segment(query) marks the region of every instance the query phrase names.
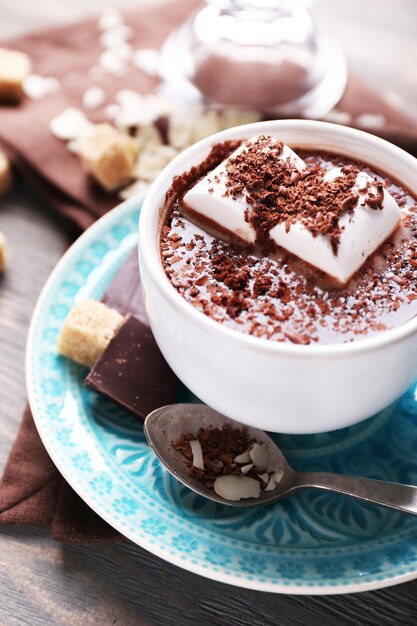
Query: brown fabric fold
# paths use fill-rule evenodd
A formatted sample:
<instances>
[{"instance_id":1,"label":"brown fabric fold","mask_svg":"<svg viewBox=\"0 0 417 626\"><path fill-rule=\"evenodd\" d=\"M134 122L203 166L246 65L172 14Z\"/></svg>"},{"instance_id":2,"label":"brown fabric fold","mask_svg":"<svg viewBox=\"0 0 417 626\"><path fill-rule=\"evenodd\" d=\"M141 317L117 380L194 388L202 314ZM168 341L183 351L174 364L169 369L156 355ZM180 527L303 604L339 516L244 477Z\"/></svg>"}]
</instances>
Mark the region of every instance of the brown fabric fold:
<instances>
[{"instance_id":1,"label":"brown fabric fold","mask_svg":"<svg viewBox=\"0 0 417 626\"><path fill-rule=\"evenodd\" d=\"M3 524L19 523L24 519L24 523L45 526L51 525L61 478L59 473L47 453L38 434L29 407L24 412L22 424L6 465L0 485L0 519Z\"/></svg>"},{"instance_id":2,"label":"brown fabric fold","mask_svg":"<svg viewBox=\"0 0 417 626\"><path fill-rule=\"evenodd\" d=\"M44 76L53 75L61 81L61 92L44 100L36 102L26 101L21 106L0 106L0 140L19 171L57 211L67 218L69 232L84 230L119 202L116 196L107 194L85 176L76 158L67 151L65 144L52 136L49 130L50 119L69 106L79 107L83 93L92 83L89 71L98 61L100 53L96 18L79 24L50 29L7 42L7 46L27 52L33 59L35 71ZM91 510L66 482L53 464L40 439L29 408L24 413L21 426L0 482L0 524L33 524L50 528L53 539L68 543L97 542L119 538L119 534ZM126 14L126 21L134 28L136 35L132 44L139 48L159 46L173 27L182 21L196 4L195 0L187 0ZM120 291L110 286L103 299L108 304L124 312L133 312L146 323L146 315L138 284L137 260L134 265L130 257L114 280L123 280L123 273L127 273L129 282L137 286L120 302ZM146 93L156 85L155 80L132 68L128 77L118 78L107 76L99 83L108 95L107 106L119 89L128 87ZM91 116L94 121L101 121L106 118L102 107Z\"/></svg>"},{"instance_id":3,"label":"brown fabric fold","mask_svg":"<svg viewBox=\"0 0 417 626\"><path fill-rule=\"evenodd\" d=\"M39 101L26 100L19 106L0 106L0 140L21 170L39 189L42 194L50 199L54 207L84 229L95 220L116 205L119 198L104 191L84 174L76 156L67 151L65 142L59 140L52 135L49 128L50 120L70 105L80 109L84 91L93 84L100 85L108 96L101 107L88 114L94 122L106 121L105 107L114 101L115 94L122 88L130 88L146 94L156 86L158 81L131 66L127 76L117 77L105 74L98 80L93 80L90 72L98 63L101 52L96 18L78 24L52 28L7 42L7 46L25 51L32 57L35 72L44 76L53 76L59 79L61 87L57 93ZM386 119L383 127L365 127L369 131L391 140L417 155L417 119L410 115L405 108L392 105L387 96L368 87L363 80L351 74L344 96L338 106L338 110L349 114L353 126L357 125L359 116L364 113L382 114ZM158 48L175 25L181 22L200 3L196 0L183 0L137 11L126 12L126 21L134 28L135 36L131 43L136 48Z\"/></svg>"},{"instance_id":4,"label":"brown fabric fold","mask_svg":"<svg viewBox=\"0 0 417 626\"><path fill-rule=\"evenodd\" d=\"M44 447L38 433L28 406L24 413L22 423L17 437L12 449L0 483L0 524L23 524L50 527L52 538L60 542L73 543L92 543L121 538L119 533L93 512L73 490L63 478L51 460Z\"/></svg>"},{"instance_id":5,"label":"brown fabric fold","mask_svg":"<svg viewBox=\"0 0 417 626\"><path fill-rule=\"evenodd\" d=\"M119 201L117 196L104 191L85 175L76 156L67 151L65 142L59 140L52 135L49 128L50 120L68 107L81 108L82 97L87 88L95 84L103 88L108 97L102 106L87 115L95 122L108 121L105 115L105 107L114 101L115 94L122 88L129 88L146 94L157 85L157 80L130 66L128 76L118 77L104 73L99 80L93 80L90 73L92 68L98 65L101 50L96 18L79 23L62 26L27 35L4 43L9 47L24 51L32 58L34 71L43 76L55 76L60 82L60 91L39 101L26 100L18 106L8 105L0 106L0 140L17 164L32 181L37 181L43 194L53 198L53 206L78 223L83 229L116 205ZM130 43L136 48L158 48L175 25L181 22L198 3L194 0L183 0L141 10L125 12L126 21L134 29L135 35Z\"/></svg>"},{"instance_id":6,"label":"brown fabric fold","mask_svg":"<svg viewBox=\"0 0 417 626\"><path fill-rule=\"evenodd\" d=\"M85 176L76 157L69 153L64 143L53 137L49 130L50 119L69 106L80 108L82 94L94 83L89 72L98 61L100 52L96 19L28 35L7 43L8 46L25 51L33 58L35 72L44 76L55 76L61 81L61 90L56 94L38 102L27 101L19 106L0 106L0 140L14 160L17 167L48 201L53 209L66 216L69 228L84 229L118 203L117 197L107 194ZM115 539L121 536L93 512L76 494L58 472L42 444L29 409L25 409L23 420L0 483L0 524L33 524L49 527L53 538L63 542L96 542ZM364 81L352 75L337 110L349 114L352 125L361 127L361 114L371 113L384 116L384 125L367 126L364 129L388 139L417 156L417 121L405 108L394 106L388 97L369 88ZM173 27L181 22L199 3L195 0L183 0L126 14L126 20L135 30L134 47L159 47ZM132 67L129 75L119 78L107 75L95 83L102 87L109 96L103 106L90 115L93 121L104 121L104 109L121 88L131 88L146 94L155 87L156 81ZM145 322L146 314L137 289L133 289L128 303L113 302L116 307L124 305ZM111 306L115 291L110 285L104 300ZM127 264L121 271L132 272L132 265Z\"/></svg>"}]
</instances>

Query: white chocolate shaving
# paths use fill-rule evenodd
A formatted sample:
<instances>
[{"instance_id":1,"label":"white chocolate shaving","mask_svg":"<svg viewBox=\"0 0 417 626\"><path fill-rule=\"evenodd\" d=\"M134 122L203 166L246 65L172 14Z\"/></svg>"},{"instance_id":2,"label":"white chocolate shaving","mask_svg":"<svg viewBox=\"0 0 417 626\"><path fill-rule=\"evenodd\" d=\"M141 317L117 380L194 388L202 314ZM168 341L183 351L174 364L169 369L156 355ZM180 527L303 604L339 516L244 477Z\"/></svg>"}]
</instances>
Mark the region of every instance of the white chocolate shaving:
<instances>
[{"instance_id":1,"label":"white chocolate shaving","mask_svg":"<svg viewBox=\"0 0 417 626\"><path fill-rule=\"evenodd\" d=\"M277 486L281 482L284 475L284 471L280 470L281 471L275 471L273 475L272 474L275 483Z\"/></svg>"},{"instance_id":2,"label":"white chocolate shaving","mask_svg":"<svg viewBox=\"0 0 417 626\"><path fill-rule=\"evenodd\" d=\"M27 97L35 101L41 100L50 95L54 94L60 90L60 84L59 80L53 77L46 77L36 74L31 74L24 79L23 84L23 89Z\"/></svg>"},{"instance_id":3,"label":"white chocolate shaving","mask_svg":"<svg viewBox=\"0 0 417 626\"><path fill-rule=\"evenodd\" d=\"M109 74L120 77L126 75L127 71L127 63L130 57L130 50L128 46L122 46L106 50L100 55L99 64Z\"/></svg>"},{"instance_id":4,"label":"white chocolate shaving","mask_svg":"<svg viewBox=\"0 0 417 626\"><path fill-rule=\"evenodd\" d=\"M159 55L159 51L155 49L147 48L137 50L133 53L132 62L134 66L146 74L150 76L158 76Z\"/></svg>"},{"instance_id":5,"label":"white chocolate shaving","mask_svg":"<svg viewBox=\"0 0 417 626\"><path fill-rule=\"evenodd\" d=\"M192 126L192 134L191 138L193 144L198 141L222 130L222 125L218 111L213 109L208 109L207 111L203 111L195 120Z\"/></svg>"},{"instance_id":6,"label":"white chocolate shaving","mask_svg":"<svg viewBox=\"0 0 417 626\"><path fill-rule=\"evenodd\" d=\"M241 469L241 473L245 475L245 474L249 473L249 472L254 466L254 464L252 463L248 463L250 464L245 465L240 468Z\"/></svg>"},{"instance_id":7,"label":"white chocolate shaving","mask_svg":"<svg viewBox=\"0 0 417 626\"><path fill-rule=\"evenodd\" d=\"M141 150L154 147L158 145L162 145L162 141L160 133L157 128L153 125L145 125L139 127L136 132L136 139Z\"/></svg>"},{"instance_id":8,"label":"white chocolate shaving","mask_svg":"<svg viewBox=\"0 0 417 626\"><path fill-rule=\"evenodd\" d=\"M86 90L83 96L83 104L84 108L89 109L95 109L102 105L106 99L106 95L104 91L101 87L93 86Z\"/></svg>"},{"instance_id":9,"label":"white chocolate shaving","mask_svg":"<svg viewBox=\"0 0 417 626\"><path fill-rule=\"evenodd\" d=\"M107 118L114 120L117 116L120 113L121 109L120 105L115 104L111 104L107 106L106 105L105 111L104 111Z\"/></svg>"},{"instance_id":10,"label":"white chocolate shaving","mask_svg":"<svg viewBox=\"0 0 417 626\"><path fill-rule=\"evenodd\" d=\"M243 464L250 463L251 461L251 459L249 455L249 449L242 453L243 454L238 455L234 458L234 462L236 463Z\"/></svg>"},{"instance_id":11,"label":"white chocolate shaving","mask_svg":"<svg viewBox=\"0 0 417 626\"><path fill-rule=\"evenodd\" d=\"M344 125L348 125L352 123L352 117L349 113L337 110L338 109L334 109L327 113L323 118L323 120L334 123Z\"/></svg>"},{"instance_id":12,"label":"white chocolate shaving","mask_svg":"<svg viewBox=\"0 0 417 626\"><path fill-rule=\"evenodd\" d=\"M197 438L196 440L194 440L190 441L190 445L193 456L193 466L199 469L204 470L204 464L202 450L200 442Z\"/></svg>"},{"instance_id":13,"label":"white chocolate shaving","mask_svg":"<svg viewBox=\"0 0 417 626\"><path fill-rule=\"evenodd\" d=\"M68 141L77 139L85 135L93 129L94 125L90 122L82 111L74 108L67 108L62 113L51 120L50 125L50 130L57 138Z\"/></svg>"},{"instance_id":14,"label":"white chocolate shaving","mask_svg":"<svg viewBox=\"0 0 417 626\"><path fill-rule=\"evenodd\" d=\"M98 27L100 31L103 31L114 28L123 24L124 22L123 17L117 9L109 7L101 14L98 20Z\"/></svg>"},{"instance_id":15,"label":"white chocolate shaving","mask_svg":"<svg viewBox=\"0 0 417 626\"><path fill-rule=\"evenodd\" d=\"M100 37L100 44L102 48L106 49L110 49L115 48L123 44L133 38L134 32L132 28L126 25L122 24L110 29L105 30Z\"/></svg>"},{"instance_id":16,"label":"white chocolate shaving","mask_svg":"<svg viewBox=\"0 0 417 626\"><path fill-rule=\"evenodd\" d=\"M141 180L136 180L135 182L129 185L119 192L119 197L124 200L129 199L134 196L144 196L149 189L151 183Z\"/></svg>"},{"instance_id":17,"label":"white chocolate shaving","mask_svg":"<svg viewBox=\"0 0 417 626\"><path fill-rule=\"evenodd\" d=\"M268 492L273 490L276 488L276 484L273 475L271 475L268 483L264 490L266 492Z\"/></svg>"},{"instance_id":18,"label":"white chocolate shaving","mask_svg":"<svg viewBox=\"0 0 417 626\"><path fill-rule=\"evenodd\" d=\"M279 484L281 482L284 475L284 471L280 470L278 470L271 474L269 478L269 481L266 487L265 486L265 491L271 491L275 489Z\"/></svg>"},{"instance_id":19,"label":"white chocolate shaving","mask_svg":"<svg viewBox=\"0 0 417 626\"><path fill-rule=\"evenodd\" d=\"M235 501L248 498L258 498L260 495L260 485L259 481L249 477L232 474L227 475L223 475L217 478L214 483L214 489L217 494L218 495L226 500Z\"/></svg>"},{"instance_id":20,"label":"white chocolate shaving","mask_svg":"<svg viewBox=\"0 0 417 626\"><path fill-rule=\"evenodd\" d=\"M267 446L265 443L259 444L255 443L249 451L249 455L252 462L253 462L257 469L264 471L268 469L269 463L269 454Z\"/></svg>"},{"instance_id":21,"label":"white chocolate shaving","mask_svg":"<svg viewBox=\"0 0 417 626\"><path fill-rule=\"evenodd\" d=\"M355 123L359 126L370 128L384 128L387 122L386 118L383 114L369 113L363 113L355 118Z\"/></svg>"},{"instance_id":22,"label":"white chocolate shaving","mask_svg":"<svg viewBox=\"0 0 417 626\"><path fill-rule=\"evenodd\" d=\"M162 170L177 154L176 150L170 146L164 145L154 145L148 147L148 149L142 152L139 156L134 172L137 177L146 181L152 182Z\"/></svg>"}]
</instances>

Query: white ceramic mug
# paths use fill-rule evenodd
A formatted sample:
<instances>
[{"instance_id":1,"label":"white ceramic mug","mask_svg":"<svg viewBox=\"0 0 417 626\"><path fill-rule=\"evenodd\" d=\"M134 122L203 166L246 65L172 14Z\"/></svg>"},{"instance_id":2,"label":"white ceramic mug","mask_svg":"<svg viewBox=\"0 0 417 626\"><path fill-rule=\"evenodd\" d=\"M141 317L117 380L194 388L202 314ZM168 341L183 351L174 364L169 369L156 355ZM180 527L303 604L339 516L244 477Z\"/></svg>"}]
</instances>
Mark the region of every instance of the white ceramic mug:
<instances>
[{"instance_id":1,"label":"white ceramic mug","mask_svg":"<svg viewBox=\"0 0 417 626\"><path fill-rule=\"evenodd\" d=\"M296 345L271 341L250 336L216 322L196 309L179 294L166 276L160 259L159 236L163 218L162 209L166 192L170 187L173 177L186 171L203 160L215 143L234 138L248 138L260 134L268 134L294 146L332 151L365 162L399 181L417 197L417 160L399 148L365 132L327 123L299 120L285 120L257 123L226 130L201 141L180 154L163 171L154 182L144 202L141 214L139 232L140 268L149 319L156 341L170 366L187 387L206 403L229 417L252 426L275 432L306 434L338 429L358 422L376 413L399 397L417 377L417 317L398 327L352 343L332 345Z\"/></svg>"}]
</instances>

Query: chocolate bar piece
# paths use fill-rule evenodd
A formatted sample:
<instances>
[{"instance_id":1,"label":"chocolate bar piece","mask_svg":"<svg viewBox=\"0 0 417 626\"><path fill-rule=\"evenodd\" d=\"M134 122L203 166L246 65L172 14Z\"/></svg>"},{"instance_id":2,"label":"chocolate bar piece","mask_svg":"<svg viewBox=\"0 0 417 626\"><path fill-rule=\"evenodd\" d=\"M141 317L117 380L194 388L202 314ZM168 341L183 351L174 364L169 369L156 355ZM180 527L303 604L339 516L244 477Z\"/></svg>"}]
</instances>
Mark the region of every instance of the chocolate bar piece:
<instances>
[{"instance_id":1,"label":"chocolate bar piece","mask_svg":"<svg viewBox=\"0 0 417 626\"><path fill-rule=\"evenodd\" d=\"M120 326L84 381L86 387L105 396L141 418L145 418L149 412L161 406L174 402L180 383L164 359L154 339L150 328L130 314Z\"/></svg>"},{"instance_id":2,"label":"chocolate bar piece","mask_svg":"<svg viewBox=\"0 0 417 626\"><path fill-rule=\"evenodd\" d=\"M109 307L118 311L123 315L131 314L135 316L147 326L150 326L147 315L142 292L140 279L137 248L135 248L131 253L113 278L106 291L100 300Z\"/></svg>"}]
</instances>

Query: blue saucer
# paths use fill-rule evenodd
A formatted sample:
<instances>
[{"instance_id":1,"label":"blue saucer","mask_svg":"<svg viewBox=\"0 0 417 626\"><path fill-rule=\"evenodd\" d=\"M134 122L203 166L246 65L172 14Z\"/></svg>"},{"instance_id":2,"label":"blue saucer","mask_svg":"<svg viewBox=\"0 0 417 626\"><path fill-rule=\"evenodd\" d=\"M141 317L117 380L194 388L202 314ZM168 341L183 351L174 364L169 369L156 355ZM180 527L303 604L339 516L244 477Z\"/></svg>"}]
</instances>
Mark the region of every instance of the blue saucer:
<instances>
[{"instance_id":1,"label":"blue saucer","mask_svg":"<svg viewBox=\"0 0 417 626\"><path fill-rule=\"evenodd\" d=\"M273 505L251 509L236 509L206 501L177 482L162 467L146 444L141 424L131 416L82 387L86 370L58 356L55 345L62 322L75 301L100 297L116 271L136 244L140 201L133 199L102 218L77 241L59 263L44 288L33 316L27 347L27 383L31 408L42 439L56 466L78 494L105 520L134 542L164 559L188 570L230 584L272 592L314 594L342 593L369 590L391 585L417 577L417 518L344 497L310 490ZM417 485L417 389L413 388L395 404L376 416L354 427L325 434L302 436L274 436L291 464L298 470L339 472Z\"/></svg>"}]
</instances>

